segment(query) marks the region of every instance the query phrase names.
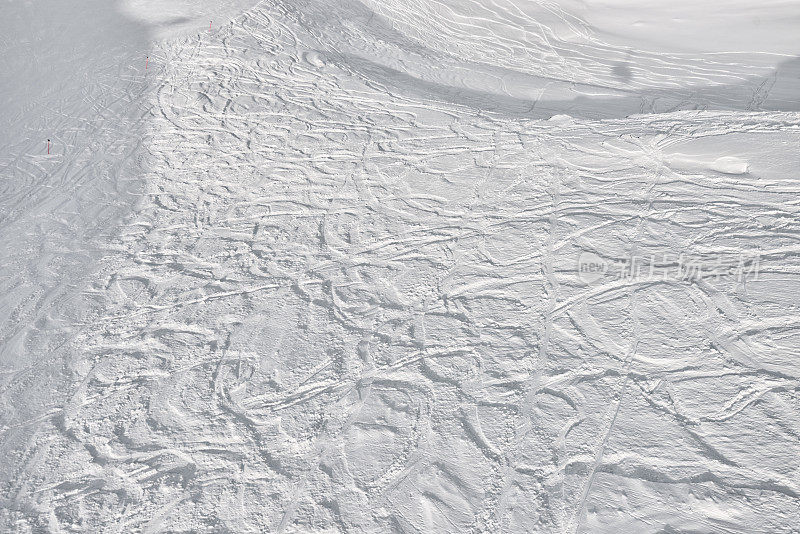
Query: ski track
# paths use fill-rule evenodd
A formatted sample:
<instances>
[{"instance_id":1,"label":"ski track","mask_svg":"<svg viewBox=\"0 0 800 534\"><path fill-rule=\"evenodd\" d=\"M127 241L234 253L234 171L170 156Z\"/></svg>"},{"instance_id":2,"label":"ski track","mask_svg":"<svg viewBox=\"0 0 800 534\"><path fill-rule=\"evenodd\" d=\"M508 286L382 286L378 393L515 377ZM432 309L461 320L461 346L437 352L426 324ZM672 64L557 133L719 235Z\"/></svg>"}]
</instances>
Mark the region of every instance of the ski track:
<instances>
[{"instance_id":1,"label":"ski track","mask_svg":"<svg viewBox=\"0 0 800 534\"><path fill-rule=\"evenodd\" d=\"M127 84L127 101L148 97L152 108L128 128L146 128L142 143L98 152L103 136L44 160L28 145L0 163L26 181L5 181L0 202L7 230L20 212L58 201L58 182L46 196L30 197L45 169L71 169L56 175L75 181L91 158L122 158L117 180L144 172L143 196L119 230L75 237L62 247L78 255L80 238L102 254L90 282L27 298L37 273L23 271L4 285L4 351L31 362L3 373L1 432L8 473L2 492L1 528L22 532L793 532L800 523L800 429L798 415L800 324L796 298L800 281L796 152L800 135L800 114L760 109L769 98L770 71L730 61L639 52L631 84L620 83L613 66L632 53L604 43L553 3L541 1L542 18L521 12L509 2L369 2L334 8L323 3L264 1L221 29L169 41L150 54L150 70L108 84ZM737 260L759 254L757 280L733 276L606 278L589 285L576 276L578 256L587 251L609 260L665 255ZM501 71L529 80L541 96L548 87L601 89L623 104L596 118L567 103L543 103L502 88ZM59 379L61 397L36 404L40 389ZM585 41L560 41L556 25L581 30ZM87 105L114 122L116 106L100 100ZM727 139L727 152L709 156L703 146ZM64 111L63 132L80 119ZM469 86L483 79L498 79L496 87ZM57 315L80 301L81 313Z\"/></svg>"}]
</instances>

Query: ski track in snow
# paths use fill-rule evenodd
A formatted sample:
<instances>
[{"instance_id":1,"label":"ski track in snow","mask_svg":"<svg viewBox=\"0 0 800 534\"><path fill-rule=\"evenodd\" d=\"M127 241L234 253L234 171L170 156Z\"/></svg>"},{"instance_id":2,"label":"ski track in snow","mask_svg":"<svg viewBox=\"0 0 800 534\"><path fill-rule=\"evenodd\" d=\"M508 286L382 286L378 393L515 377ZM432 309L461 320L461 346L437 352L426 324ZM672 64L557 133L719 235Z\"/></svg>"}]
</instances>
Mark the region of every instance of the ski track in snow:
<instances>
[{"instance_id":1,"label":"ski track in snow","mask_svg":"<svg viewBox=\"0 0 800 534\"><path fill-rule=\"evenodd\" d=\"M800 366L798 183L800 117L773 71L741 61L636 53L600 41L579 19L544 1L538 18L507 3L374 2L349 5L264 1L220 29L166 41L150 54L150 68L112 82L127 95L120 103L96 103L110 115L144 98L146 110L123 123L143 138L102 154L102 130L86 147L43 158L29 145L1 163L19 179L1 184L5 230L3 355L11 364L2 375L2 530L24 532L795 532L800 522ZM141 178L140 200L117 228L79 235L70 219L57 229L30 229L30 239L54 236L41 250L73 260L88 282L60 282L44 296L35 292L47 269L19 269L29 250L14 251L9 237L23 211L57 210L59 183L47 182L47 196L31 196L47 175L77 180L101 158L120 185ZM610 264L607 274L587 284L576 272L584 252ZM659 259L658 274L612 275L630 257ZM712 262L717 271L664 277L688 258ZM585 41L559 40L562 25L585 35ZM93 196L80 209L106 206Z\"/></svg>"}]
</instances>

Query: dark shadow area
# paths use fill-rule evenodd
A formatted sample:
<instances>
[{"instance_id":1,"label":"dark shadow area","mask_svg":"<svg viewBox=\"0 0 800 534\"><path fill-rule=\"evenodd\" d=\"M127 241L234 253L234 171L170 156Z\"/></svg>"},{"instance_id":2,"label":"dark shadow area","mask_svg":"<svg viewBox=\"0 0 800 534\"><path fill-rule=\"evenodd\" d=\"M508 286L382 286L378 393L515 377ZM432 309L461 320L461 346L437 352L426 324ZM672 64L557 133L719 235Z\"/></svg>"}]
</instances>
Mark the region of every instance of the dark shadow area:
<instances>
[{"instance_id":1,"label":"dark shadow area","mask_svg":"<svg viewBox=\"0 0 800 534\"><path fill-rule=\"evenodd\" d=\"M641 92L614 90L619 96L607 97L579 96L562 100L540 99L527 99L428 81L365 58L347 54L328 54L326 60L351 68L369 82L376 82L393 92L472 108L477 111L496 114L508 118L546 119L556 115L569 115L577 118L600 119L620 118L643 113L664 113L686 110L746 111L800 111L800 58L784 61L767 77L753 77L741 85L694 86L678 89L673 88L653 89ZM576 91L592 89L597 86L576 84L555 80L567 95ZM506 75L525 78L534 83L545 85L546 79L511 73Z\"/></svg>"},{"instance_id":2,"label":"dark shadow area","mask_svg":"<svg viewBox=\"0 0 800 534\"><path fill-rule=\"evenodd\" d=\"M192 19L188 17L182 16L184 17L175 17L168 20L163 23L164 26L174 26L184 24L192 21Z\"/></svg>"},{"instance_id":3,"label":"dark shadow area","mask_svg":"<svg viewBox=\"0 0 800 534\"><path fill-rule=\"evenodd\" d=\"M492 113L508 118L546 119L559 114L569 115L578 118L601 119L621 118L636 114L663 113L686 110L749 111L800 111L800 57L779 64L771 76L761 78L753 77L741 85L694 86L678 89L673 88L655 89L640 92L615 90L620 96L606 97L579 96L562 100L516 98L511 96L442 84L418 78L387 66L355 55L334 55L326 58L353 69L369 81L377 81L391 91L420 98L466 106L481 112ZM594 88L590 85L572 84L556 80L566 93ZM515 77L524 77L539 84L547 83L544 79L512 73Z\"/></svg>"}]
</instances>

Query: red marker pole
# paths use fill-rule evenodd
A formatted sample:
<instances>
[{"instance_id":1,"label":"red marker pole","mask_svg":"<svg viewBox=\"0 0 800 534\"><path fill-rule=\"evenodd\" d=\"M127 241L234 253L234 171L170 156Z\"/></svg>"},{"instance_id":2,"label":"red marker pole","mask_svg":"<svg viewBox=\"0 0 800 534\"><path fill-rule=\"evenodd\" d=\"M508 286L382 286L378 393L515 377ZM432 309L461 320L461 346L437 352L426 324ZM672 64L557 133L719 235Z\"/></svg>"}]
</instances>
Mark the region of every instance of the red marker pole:
<instances>
[{"instance_id":1,"label":"red marker pole","mask_svg":"<svg viewBox=\"0 0 800 534\"><path fill-rule=\"evenodd\" d=\"M210 21L209 28L210 32L212 28L213 19L212 21Z\"/></svg>"},{"instance_id":2,"label":"red marker pole","mask_svg":"<svg viewBox=\"0 0 800 534\"><path fill-rule=\"evenodd\" d=\"M147 71L149 60L149 56L147 56L146 59L146 64L145 68Z\"/></svg>"},{"instance_id":3,"label":"red marker pole","mask_svg":"<svg viewBox=\"0 0 800 534\"><path fill-rule=\"evenodd\" d=\"M50 152L50 139L47 139L47 153L49 156Z\"/></svg>"}]
</instances>

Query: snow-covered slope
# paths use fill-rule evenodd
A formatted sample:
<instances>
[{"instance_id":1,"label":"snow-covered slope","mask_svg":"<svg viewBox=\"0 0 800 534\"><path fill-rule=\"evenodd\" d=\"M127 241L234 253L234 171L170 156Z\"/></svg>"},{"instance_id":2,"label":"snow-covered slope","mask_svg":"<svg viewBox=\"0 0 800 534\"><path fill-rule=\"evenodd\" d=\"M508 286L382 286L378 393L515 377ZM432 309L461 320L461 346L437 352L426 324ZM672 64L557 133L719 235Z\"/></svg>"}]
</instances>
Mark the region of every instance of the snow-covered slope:
<instances>
[{"instance_id":1,"label":"snow-covered slope","mask_svg":"<svg viewBox=\"0 0 800 534\"><path fill-rule=\"evenodd\" d=\"M38 27L38 7L17 6L4 47L19 59L5 68L2 135L0 387L0 526L12 532L795 532L800 522L800 344L798 216L800 121L799 2L771 0L754 8L743 2L511 1L276 0L225 4L130 1L117 6L86 3L83 11L54 13Z\"/></svg>"}]
</instances>

